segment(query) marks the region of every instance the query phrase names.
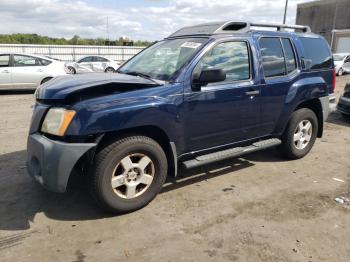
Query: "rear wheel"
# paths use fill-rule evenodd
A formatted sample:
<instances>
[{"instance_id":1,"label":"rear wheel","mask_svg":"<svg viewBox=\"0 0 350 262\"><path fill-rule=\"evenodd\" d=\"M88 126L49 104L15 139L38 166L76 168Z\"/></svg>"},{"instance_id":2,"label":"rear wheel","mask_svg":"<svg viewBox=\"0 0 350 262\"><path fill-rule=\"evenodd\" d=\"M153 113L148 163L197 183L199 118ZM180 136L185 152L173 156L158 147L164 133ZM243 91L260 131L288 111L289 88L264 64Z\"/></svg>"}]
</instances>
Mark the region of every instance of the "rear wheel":
<instances>
[{"instance_id":1,"label":"rear wheel","mask_svg":"<svg viewBox=\"0 0 350 262\"><path fill-rule=\"evenodd\" d=\"M296 159L304 157L311 149L315 142L317 136L318 126L318 120L314 112L307 108L303 108L293 112L293 113L284 133L282 136L282 143L279 147L282 154L286 157L290 159Z\"/></svg>"},{"instance_id":2,"label":"rear wheel","mask_svg":"<svg viewBox=\"0 0 350 262\"><path fill-rule=\"evenodd\" d=\"M92 193L95 198L102 208L110 212L117 213L123 213L133 211L143 207L149 203L158 193L161 189L167 175L167 159L165 154L160 145L151 138L143 136L131 136L119 140L105 147L97 154L94 169L92 173Z\"/></svg>"},{"instance_id":3,"label":"rear wheel","mask_svg":"<svg viewBox=\"0 0 350 262\"><path fill-rule=\"evenodd\" d=\"M44 78L41 82L40 84L42 85L43 84L47 82L53 78L51 77L46 77L48 78Z\"/></svg>"},{"instance_id":4,"label":"rear wheel","mask_svg":"<svg viewBox=\"0 0 350 262\"><path fill-rule=\"evenodd\" d=\"M344 72L342 68L341 67L338 71L338 76L342 76Z\"/></svg>"}]
</instances>

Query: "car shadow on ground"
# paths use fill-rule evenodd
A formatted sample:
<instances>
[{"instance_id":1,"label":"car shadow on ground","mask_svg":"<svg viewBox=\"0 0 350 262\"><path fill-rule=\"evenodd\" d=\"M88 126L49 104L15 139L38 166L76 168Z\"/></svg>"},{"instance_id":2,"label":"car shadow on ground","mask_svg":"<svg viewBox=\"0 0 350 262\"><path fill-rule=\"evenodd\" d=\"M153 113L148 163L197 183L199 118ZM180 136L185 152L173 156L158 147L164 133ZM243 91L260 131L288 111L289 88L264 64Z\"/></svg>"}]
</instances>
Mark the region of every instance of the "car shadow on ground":
<instances>
[{"instance_id":1,"label":"car shadow on ground","mask_svg":"<svg viewBox=\"0 0 350 262\"><path fill-rule=\"evenodd\" d=\"M0 155L0 190L1 194L0 203L0 230L20 230L29 229L34 220L36 215L42 213L47 217L51 219L65 221L73 221L93 220L105 218L113 216L102 211L97 205L84 186L71 188L64 194L48 192L27 175L25 164L26 154L26 150ZM180 167L177 178L169 177L160 193L164 193L207 180L230 173L237 172L242 169L251 167L255 164L250 161L282 161L273 150L266 150L245 156L244 158L235 158L222 161L189 170L186 170Z\"/></svg>"},{"instance_id":2,"label":"car shadow on ground","mask_svg":"<svg viewBox=\"0 0 350 262\"><path fill-rule=\"evenodd\" d=\"M347 126L345 127L350 127L350 118L344 118L339 112L335 111L330 114L326 122L338 125Z\"/></svg>"}]
</instances>

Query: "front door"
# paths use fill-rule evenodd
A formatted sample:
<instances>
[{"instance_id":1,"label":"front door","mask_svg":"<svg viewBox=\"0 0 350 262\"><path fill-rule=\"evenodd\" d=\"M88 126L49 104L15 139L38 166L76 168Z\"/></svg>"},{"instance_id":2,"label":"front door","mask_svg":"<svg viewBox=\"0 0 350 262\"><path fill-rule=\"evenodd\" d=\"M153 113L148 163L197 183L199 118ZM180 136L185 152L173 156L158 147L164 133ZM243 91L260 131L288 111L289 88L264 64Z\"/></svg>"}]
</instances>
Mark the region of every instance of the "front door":
<instances>
[{"instance_id":1,"label":"front door","mask_svg":"<svg viewBox=\"0 0 350 262\"><path fill-rule=\"evenodd\" d=\"M193 79L199 76L202 70L219 69L223 69L226 74L226 80L221 82L213 83L201 87L201 91L194 91L189 89L185 93L184 101L186 109L184 113L187 151L194 151L223 145L241 141L259 136L260 114L260 86L252 80L251 52L248 41L229 41L219 43L205 53L193 71Z\"/></svg>"},{"instance_id":2,"label":"front door","mask_svg":"<svg viewBox=\"0 0 350 262\"><path fill-rule=\"evenodd\" d=\"M0 55L0 89L7 89L12 87L11 74L10 59L10 55L6 54L2 55Z\"/></svg>"},{"instance_id":3,"label":"front door","mask_svg":"<svg viewBox=\"0 0 350 262\"><path fill-rule=\"evenodd\" d=\"M93 68L92 64L93 56L89 56L81 59L76 63L76 69L77 73L89 73L93 72Z\"/></svg>"}]
</instances>

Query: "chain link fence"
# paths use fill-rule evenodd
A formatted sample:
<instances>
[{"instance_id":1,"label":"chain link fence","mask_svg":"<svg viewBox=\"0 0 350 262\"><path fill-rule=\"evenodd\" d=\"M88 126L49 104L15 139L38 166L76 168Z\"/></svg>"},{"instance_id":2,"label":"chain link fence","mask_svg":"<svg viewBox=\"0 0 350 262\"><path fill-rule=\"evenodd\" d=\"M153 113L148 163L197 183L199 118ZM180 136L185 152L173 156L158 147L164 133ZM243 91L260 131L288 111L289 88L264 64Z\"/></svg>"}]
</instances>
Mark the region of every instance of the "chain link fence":
<instances>
[{"instance_id":1,"label":"chain link fence","mask_svg":"<svg viewBox=\"0 0 350 262\"><path fill-rule=\"evenodd\" d=\"M65 61L75 61L81 57L89 55L99 55L105 57L114 61L123 62L129 59L138 53L146 47L117 46L92 46L70 45L43 45L21 44L0 44L0 53L19 53L34 54L43 56L47 56Z\"/></svg>"}]
</instances>

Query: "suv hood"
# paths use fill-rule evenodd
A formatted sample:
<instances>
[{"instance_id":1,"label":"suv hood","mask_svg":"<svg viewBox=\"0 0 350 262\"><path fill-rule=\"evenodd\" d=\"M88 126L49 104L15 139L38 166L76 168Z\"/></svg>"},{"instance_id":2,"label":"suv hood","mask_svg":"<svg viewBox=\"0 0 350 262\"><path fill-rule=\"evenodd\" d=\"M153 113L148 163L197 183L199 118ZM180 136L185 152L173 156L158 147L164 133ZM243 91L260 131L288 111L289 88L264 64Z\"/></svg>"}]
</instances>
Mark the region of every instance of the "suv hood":
<instances>
[{"instance_id":1,"label":"suv hood","mask_svg":"<svg viewBox=\"0 0 350 262\"><path fill-rule=\"evenodd\" d=\"M140 89L153 87L163 85L160 83L140 77L116 73L89 73L91 74L73 75L69 75L57 77L49 81L38 88L36 92L36 99L41 100L65 100L71 97L77 98L80 95L84 97L89 97L100 96L112 93L125 92Z\"/></svg>"}]
</instances>

